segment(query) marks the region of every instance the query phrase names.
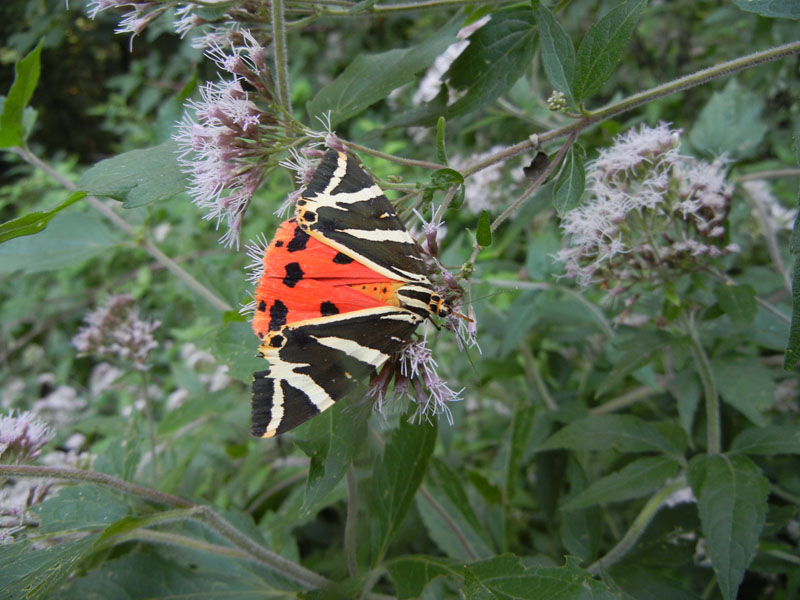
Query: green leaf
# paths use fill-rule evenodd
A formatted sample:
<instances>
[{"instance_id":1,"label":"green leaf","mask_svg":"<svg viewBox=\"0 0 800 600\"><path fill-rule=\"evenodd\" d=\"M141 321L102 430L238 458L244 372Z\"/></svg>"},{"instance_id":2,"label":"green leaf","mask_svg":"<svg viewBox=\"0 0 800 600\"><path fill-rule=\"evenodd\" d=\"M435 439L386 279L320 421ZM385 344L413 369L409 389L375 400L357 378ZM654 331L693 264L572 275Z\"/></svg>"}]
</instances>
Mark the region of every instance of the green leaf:
<instances>
[{"instance_id":1,"label":"green leaf","mask_svg":"<svg viewBox=\"0 0 800 600\"><path fill-rule=\"evenodd\" d=\"M388 562L385 567L395 586L395 590L398 600L405 600L421 598L426 586L438 577L445 577L460 578L463 561L454 562L437 557L418 555L403 555Z\"/></svg>"},{"instance_id":2,"label":"green leaf","mask_svg":"<svg viewBox=\"0 0 800 600\"><path fill-rule=\"evenodd\" d=\"M445 143L446 125L445 117L440 116L437 122L437 160L441 163L447 165L448 161ZM463 183L463 176L462 181Z\"/></svg>"},{"instance_id":3,"label":"green leaf","mask_svg":"<svg viewBox=\"0 0 800 600\"><path fill-rule=\"evenodd\" d=\"M733 4L745 11L756 13L765 17L772 17L794 19L800 19L800 4L795 0L733 0Z\"/></svg>"},{"instance_id":4,"label":"green leaf","mask_svg":"<svg viewBox=\"0 0 800 600\"><path fill-rule=\"evenodd\" d=\"M110 197L123 203L123 208L132 208L168 199L185 190L187 185L187 176L181 171L177 158L177 144L172 139L149 149L131 151L97 163L81 176L77 184L79 189L91 195Z\"/></svg>"},{"instance_id":5,"label":"green leaf","mask_svg":"<svg viewBox=\"0 0 800 600\"><path fill-rule=\"evenodd\" d=\"M425 484L426 495L417 495L416 505L431 538L447 556L457 559L468 560L478 558L485 558L495 554L490 541L485 535L485 528L478 519L469 502L462 479L440 460L432 459ZM443 513L448 516L446 520L442 518Z\"/></svg>"},{"instance_id":6,"label":"green leaf","mask_svg":"<svg viewBox=\"0 0 800 600\"><path fill-rule=\"evenodd\" d=\"M86 484L61 488L58 493L32 509L40 518L39 531L46 533L62 532L66 533L95 528L105 528L128 514L130 508L123 498L104 487Z\"/></svg>"},{"instance_id":7,"label":"green leaf","mask_svg":"<svg viewBox=\"0 0 800 600\"><path fill-rule=\"evenodd\" d=\"M549 599L566 600L619 600L622 596L613 592L604 584L593 579L592 575L578 566L578 560L569 556L564 567L523 567L518 557L504 555L479 563L464 566L465 580L463 592L465 599L470 600L484 598L496 599L535 600Z\"/></svg>"},{"instance_id":8,"label":"green leaf","mask_svg":"<svg viewBox=\"0 0 800 600\"><path fill-rule=\"evenodd\" d=\"M68 199L50 211L35 211L8 221L0 225L0 243L18 237L36 234L44 230L48 223L54 216L67 207L84 198L86 194L82 192L73 192Z\"/></svg>"},{"instance_id":9,"label":"green leaf","mask_svg":"<svg viewBox=\"0 0 800 600\"><path fill-rule=\"evenodd\" d=\"M582 102L596 93L612 75L627 46L639 19L640 14L647 0L627 0L618 5L590 27L580 44L577 53L577 63L573 85L574 94L577 101Z\"/></svg>"},{"instance_id":10,"label":"green leaf","mask_svg":"<svg viewBox=\"0 0 800 600\"><path fill-rule=\"evenodd\" d=\"M414 47L405 49L395 49L377 54L361 54L331 83L320 90L306 106L310 117L322 117L330 112L331 127L339 123L359 113L376 102L383 99L393 90L414 80L416 74L425 69L453 43L457 41L456 34L461 25L461 17L457 16L426 41Z\"/></svg>"},{"instance_id":11,"label":"green leaf","mask_svg":"<svg viewBox=\"0 0 800 600\"><path fill-rule=\"evenodd\" d=\"M373 557L373 565L378 564L406 515L425 473L436 442L437 434L436 421L431 425L426 423L416 424L408 423L404 417L386 445L382 459L376 461L373 471L372 482L367 500L370 507L370 520Z\"/></svg>"},{"instance_id":12,"label":"green leaf","mask_svg":"<svg viewBox=\"0 0 800 600\"><path fill-rule=\"evenodd\" d=\"M310 421L304 433L304 439L294 441L311 460L309 468L304 501L301 510L301 518L306 518L323 507L330 493L341 480L366 438L367 430L367 405L349 405L339 403Z\"/></svg>"},{"instance_id":13,"label":"green leaf","mask_svg":"<svg viewBox=\"0 0 800 600\"><path fill-rule=\"evenodd\" d=\"M761 413L772 406L775 396L775 384L768 369L758 363L754 357L748 357L738 356L712 359L712 366L718 388L724 401L738 410L746 416L756 425L761 426L766 425L766 419Z\"/></svg>"},{"instance_id":14,"label":"green leaf","mask_svg":"<svg viewBox=\"0 0 800 600\"><path fill-rule=\"evenodd\" d=\"M756 291L750 284L740 285L724 285L720 284L715 287L714 294L717 301L722 310L728 315L735 326L739 327L743 327L750 324L755 318L757 312Z\"/></svg>"},{"instance_id":15,"label":"green leaf","mask_svg":"<svg viewBox=\"0 0 800 600\"><path fill-rule=\"evenodd\" d=\"M660 486L665 481L677 473L679 466L673 459L662 456L640 458L630 463L620 470L596 481L587 488L574 496L562 506L562 510L568 510L638 498L647 495Z\"/></svg>"},{"instance_id":16,"label":"green leaf","mask_svg":"<svg viewBox=\"0 0 800 600\"><path fill-rule=\"evenodd\" d=\"M752 427L743 431L736 437L731 445L731 452L752 455L767 455L800 454L800 429L793 425L768 425L764 427Z\"/></svg>"},{"instance_id":17,"label":"green leaf","mask_svg":"<svg viewBox=\"0 0 800 600\"><path fill-rule=\"evenodd\" d=\"M75 266L101 253L106 252L121 241L118 233L108 228L97 213L80 213L68 212L58 214L44 231L34 236L18 237L0 245L0 275L11 273L18 270L28 273L35 273Z\"/></svg>"},{"instance_id":18,"label":"green leaf","mask_svg":"<svg viewBox=\"0 0 800 600\"><path fill-rule=\"evenodd\" d=\"M13 146L19 146L23 144L25 131L24 112L36 88L40 73L40 58L42 46L41 40L35 48L15 65L15 78L3 105L3 109L0 115L0 148L9 148Z\"/></svg>"},{"instance_id":19,"label":"green leaf","mask_svg":"<svg viewBox=\"0 0 800 600\"><path fill-rule=\"evenodd\" d=\"M548 80L555 90L563 93L571 106L575 104L572 86L574 78L576 65L576 51L571 40L549 9L544 6L541 2L537 2L534 8L541 38L540 46L543 65Z\"/></svg>"},{"instance_id":20,"label":"green leaf","mask_svg":"<svg viewBox=\"0 0 800 600\"><path fill-rule=\"evenodd\" d=\"M217 359L228 366L228 375L251 385L254 372L267 369L269 364L266 360L256 355L259 343L249 322L229 322L220 328L213 342L212 351Z\"/></svg>"},{"instance_id":21,"label":"green leaf","mask_svg":"<svg viewBox=\"0 0 800 600\"><path fill-rule=\"evenodd\" d=\"M0 597L11 600L62 597L52 593L82 561L92 551L97 535L93 534L79 539L65 542L43 549L33 549L28 542L22 542L0 545Z\"/></svg>"},{"instance_id":22,"label":"green leaf","mask_svg":"<svg viewBox=\"0 0 800 600\"><path fill-rule=\"evenodd\" d=\"M431 176L431 180L429 187L438 190L445 190L457 185L463 184L464 179L460 172L450 168L443 168L435 171Z\"/></svg>"},{"instance_id":23,"label":"green leaf","mask_svg":"<svg viewBox=\"0 0 800 600\"><path fill-rule=\"evenodd\" d=\"M492 234L489 213L484 209L480 214L477 225L476 236L477 243L483 248L490 246L492 242Z\"/></svg>"},{"instance_id":24,"label":"green leaf","mask_svg":"<svg viewBox=\"0 0 800 600\"><path fill-rule=\"evenodd\" d=\"M725 600L734 600L746 569L755 555L759 538L766 517L769 482L756 465L744 455L700 455L691 460L689 467L689 481L696 498L703 532L720 589Z\"/></svg>"},{"instance_id":25,"label":"green leaf","mask_svg":"<svg viewBox=\"0 0 800 600\"><path fill-rule=\"evenodd\" d=\"M579 205L585 186L585 171L582 156L573 146L567 152L562 169L556 182L553 194L555 208L559 216L563 216L567 212Z\"/></svg>"},{"instance_id":26,"label":"green leaf","mask_svg":"<svg viewBox=\"0 0 800 600\"><path fill-rule=\"evenodd\" d=\"M783 368L789 370L795 366L800 360L800 254L795 254L792 276L792 312L790 328L784 356ZM799 213L795 226L794 232L800 232L800 215Z\"/></svg>"},{"instance_id":27,"label":"green leaf","mask_svg":"<svg viewBox=\"0 0 800 600\"><path fill-rule=\"evenodd\" d=\"M763 100L761 95L740 86L735 79L731 79L722 91L714 93L701 111L689 135L689 141L698 151L714 156L726 154L733 158L744 158L752 155L768 130L766 123L761 118Z\"/></svg>"},{"instance_id":28,"label":"green leaf","mask_svg":"<svg viewBox=\"0 0 800 600\"><path fill-rule=\"evenodd\" d=\"M537 33L533 11L529 8L516 8L494 12L490 21L470 36L470 44L453 63L447 73L450 85L456 89L466 91L464 95L447 109L450 117L478 109L493 101L509 90L530 66L536 44Z\"/></svg>"},{"instance_id":29,"label":"green leaf","mask_svg":"<svg viewBox=\"0 0 800 600\"><path fill-rule=\"evenodd\" d=\"M538 448L538 452L562 448L577 450L604 450L612 448L620 452L634 452L657 451L678 458L682 456L685 444L679 443L672 439L672 434L668 437L652 424L632 415L593 415L568 424L549 438Z\"/></svg>"},{"instance_id":30,"label":"green leaf","mask_svg":"<svg viewBox=\"0 0 800 600\"><path fill-rule=\"evenodd\" d=\"M264 580L249 572L233 572L224 568L233 563L230 559L216 560L216 568L200 567L196 564L176 561L174 555L166 556L159 553L138 553L107 561L85 575L72 581L65 591L59 594L59 600L103 600L107 599L144 600L158 598L190 598L194 600L213 600L221 598L235 598L239 600L249 600L286 598L289 594L272 589Z\"/></svg>"}]
</instances>

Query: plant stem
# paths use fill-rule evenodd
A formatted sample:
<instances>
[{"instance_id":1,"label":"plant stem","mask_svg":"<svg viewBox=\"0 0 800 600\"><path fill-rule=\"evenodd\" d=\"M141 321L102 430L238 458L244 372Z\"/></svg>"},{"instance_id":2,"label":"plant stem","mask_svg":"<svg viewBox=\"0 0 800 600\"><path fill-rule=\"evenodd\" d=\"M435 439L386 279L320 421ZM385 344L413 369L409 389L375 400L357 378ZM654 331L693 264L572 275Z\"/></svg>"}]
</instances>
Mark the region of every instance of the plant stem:
<instances>
[{"instance_id":1,"label":"plant stem","mask_svg":"<svg viewBox=\"0 0 800 600\"><path fill-rule=\"evenodd\" d=\"M273 36L274 57L276 78L276 88L278 101L288 115L292 115L291 94L289 85L288 68L288 53L286 35L286 27L284 11L284 0L272 0L271 5L271 13Z\"/></svg>"},{"instance_id":2,"label":"plant stem","mask_svg":"<svg viewBox=\"0 0 800 600\"><path fill-rule=\"evenodd\" d=\"M800 53L800 41L796 41L721 63L639 93L591 112L587 113L584 117L566 125L529 138L469 166L461 171L465 177L475 172L542 144L579 132L594 124L631 110L659 98L701 85L709 81L794 54Z\"/></svg>"},{"instance_id":3,"label":"plant stem","mask_svg":"<svg viewBox=\"0 0 800 600\"><path fill-rule=\"evenodd\" d=\"M539 367L528 344L523 341L517 345L525 365L525 375L529 382L538 392L546 409L550 412L558 412L558 406L550 394L540 372Z\"/></svg>"},{"instance_id":4,"label":"plant stem","mask_svg":"<svg viewBox=\"0 0 800 600\"><path fill-rule=\"evenodd\" d=\"M184 517L199 521L226 539L246 555L248 559L260 562L276 572L310 589L315 589L330 585L331 581L265 548L234 527L209 507L193 503L182 498L131 483L103 473L69 468L60 468L23 465L0 465L0 475L11 477L37 477L100 484L120 492L165 505L188 509ZM175 519L175 513L170 513L169 520Z\"/></svg>"},{"instance_id":5,"label":"plant stem","mask_svg":"<svg viewBox=\"0 0 800 600\"><path fill-rule=\"evenodd\" d=\"M622 559L634 546L646 529L650 522L667 499L673 494L687 485L685 477L681 476L661 489L651 497L634 520L629 529L615 546L605 555L587 568L588 573L596 575L604 571Z\"/></svg>"},{"instance_id":6,"label":"plant stem","mask_svg":"<svg viewBox=\"0 0 800 600\"><path fill-rule=\"evenodd\" d=\"M691 351L695 361L695 365L703 386L705 403L707 440L707 453L711 455L718 454L721 450L721 428L719 410L719 399L712 369L707 355L700 341L693 317L682 311L680 318L682 324L689 337Z\"/></svg>"},{"instance_id":7,"label":"plant stem","mask_svg":"<svg viewBox=\"0 0 800 600\"><path fill-rule=\"evenodd\" d=\"M146 239L140 239L135 230L121 217L93 196L87 196L86 201L96 210L102 214L117 227L132 237L160 264L178 278L191 289L217 309L223 311L229 311L234 310L228 303L221 299L182 268L150 241ZM77 190L76 184L67 179L25 148L14 147L13 150L24 160L33 166L40 169L72 193Z\"/></svg>"},{"instance_id":8,"label":"plant stem","mask_svg":"<svg viewBox=\"0 0 800 600\"><path fill-rule=\"evenodd\" d=\"M158 479L157 470L157 449L155 432L153 408L148 391L148 375L146 370L140 372L142 380L142 392L145 402L145 410L148 429L148 435L151 449L152 471L152 484L155 488Z\"/></svg>"}]
</instances>

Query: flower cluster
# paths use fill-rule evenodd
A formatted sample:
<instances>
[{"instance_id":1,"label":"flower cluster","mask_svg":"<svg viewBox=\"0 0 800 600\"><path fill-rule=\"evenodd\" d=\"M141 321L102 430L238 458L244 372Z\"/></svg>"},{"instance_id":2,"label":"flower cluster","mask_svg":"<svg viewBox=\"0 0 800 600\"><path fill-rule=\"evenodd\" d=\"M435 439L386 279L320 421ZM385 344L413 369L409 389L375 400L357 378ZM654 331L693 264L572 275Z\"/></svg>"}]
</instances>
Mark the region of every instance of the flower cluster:
<instances>
[{"instance_id":1,"label":"flower cluster","mask_svg":"<svg viewBox=\"0 0 800 600\"><path fill-rule=\"evenodd\" d=\"M226 246L238 246L243 216L253 195L272 165L269 158L280 133L277 125L280 119L266 107L272 99L272 83L263 48L249 31L244 30L226 39L225 45L214 43L205 53L219 68L234 76L229 80L206 83L201 89L201 100L187 102L188 111L173 137L179 146L179 161L183 169L190 177L189 192L197 206L208 211L204 218L227 222L227 231L220 241Z\"/></svg>"},{"instance_id":2,"label":"flower cluster","mask_svg":"<svg viewBox=\"0 0 800 600\"><path fill-rule=\"evenodd\" d=\"M48 426L30 411L26 411L20 414L9 413L8 415L0 415L0 461L7 463L21 462L28 459L35 458L40 454L42 448L51 438L52 434Z\"/></svg>"},{"instance_id":3,"label":"flower cluster","mask_svg":"<svg viewBox=\"0 0 800 600\"><path fill-rule=\"evenodd\" d=\"M366 397L375 399L376 409L380 411L387 402L392 402L406 396L419 405L412 419L430 421L433 416L443 414L452 426L453 420L448 403L462 400L461 393L465 390L453 391L437 373L437 364L427 343L427 338L408 343L401 351L398 358L385 365L378 376L372 382ZM393 377L394 385L392 394L386 393Z\"/></svg>"},{"instance_id":4,"label":"flower cluster","mask_svg":"<svg viewBox=\"0 0 800 600\"><path fill-rule=\"evenodd\" d=\"M148 321L140 319L134 298L126 294L109 297L103 306L88 314L85 318L86 325L71 341L78 351L83 354L94 354L132 363L134 368L141 371L147 370L150 351L158 346L152 334L160 325L159 321Z\"/></svg>"},{"instance_id":5,"label":"flower cluster","mask_svg":"<svg viewBox=\"0 0 800 600\"><path fill-rule=\"evenodd\" d=\"M95 19L98 14L109 9L127 10L114 33L132 33L131 44L134 37L140 34L150 23L161 15L169 8L168 4L159 5L150 1L137 2L130 0L91 0L87 4L87 12L90 19Z\"/></svg>"},{"instance_id":6,"label":"flower cluster","mask_svg":"<svg viewBox=\"0 0 800 600\"><path fill-rule=\"evenodd\" d=\"M680 275L701 269L708 258L738 251L736 244L724 244L725 224L734 187L728 182L722 161L709 163L678 153L679 133L662 124L654 128L644 127L623 134L590 165L587 175L587 189L591 198L588 202L568 212L562 220L561 227L571 243L556 254L556 259L565 264L566 275L585 285L598 282L614 296L624 293L637 283L663 284Z\"/></svg>"}]
</instances>

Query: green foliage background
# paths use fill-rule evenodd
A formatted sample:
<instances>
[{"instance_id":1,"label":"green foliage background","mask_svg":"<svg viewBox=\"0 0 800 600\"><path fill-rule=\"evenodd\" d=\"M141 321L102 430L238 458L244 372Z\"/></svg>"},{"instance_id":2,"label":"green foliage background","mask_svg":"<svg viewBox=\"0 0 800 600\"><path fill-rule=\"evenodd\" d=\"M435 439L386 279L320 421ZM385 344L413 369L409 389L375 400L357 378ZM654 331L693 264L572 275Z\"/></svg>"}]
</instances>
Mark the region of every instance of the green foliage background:
<instances>
[{"instance_id":1,"label":"green foliage background","mask_svg":"<svg viewBox=\"0 0 800 600\"><path fill-rule=\"evenodd\" d=\"M528 187L512 175L535 158L533 146L504 161L494 205L474 213L467 199L448 208L440 258L446 266L462 266L480 241L470 284L482 352L460 353L451 336L436 336L435 355L442 376L466 398L452 409L455 423L410 424L401 402L373 415L354 397L275 441L250 439L249 380L263 365L248 323L198 294L198 285L232 308L247 301L246 255L217 245L218 232L189 201L169 136L198 83L217 78L210 60L172 33L168 17L157 20L132 42L112 33L119 15L104 12L91 22L75 1L6 2L0 9L3 108L0 207L0 385L3 410L31 408L60 385L72 387L85 405L57 424L50 450L56 454L78 432L93 477L55 488L23 518L26 528L0 547L0 596L15 598L286 598L792 598L800 594L797 347L789 338L792 298L768 244L774 240L781 263L792 267L788 230L767 239L739 183L753 174L776 170L771 190L785 207L797 206L800 64L797 53L670 93L588 124L549 180L494 232L488 225ZM379 2L323 6L320 17L288 33L288 66L295 117L313 128L327 110L339 137L402 158L468 164L478 155L575 122L577 118L549 110L545 101L555 88L574 109L596 110L705 68L800 39L794 2L612 2L577 0L546 9L540 4L476 3L380 12ZM723 259L729 286L695 273L638 299L641 324L619 319L626 307L604 302L605 290L574 288L550 257L562 244L557 216L582 200L585 161L630 127L661 121L683 130L683 151L710 160L725 153L736 189L727 227L742 253ZM70 341L86 313L110 294L131 293L142 315L162 322L146 379L126 368L112 386L94 394L90 378L100 359L78 356ZM415 107L410 98L426 69L455 39L459 27L486 14L493 16L449 70L449 84L462 95L447 106L442 96ZM245 220L242 239L272 235L280 219L272 213L294 187L288 172L276 171L258 191ZM473 177L400 165L361 154L378 178L417 182L437 207L449 189ZM720 449L708 448L707 393L697 366L701 347L719 392ZM154 401L159 472L153 470L145 415L135 407L145 388ZM37 472L2 466L4 489ZM227 365L230 382L219 390L208 384L216 364ZM696 339L675 323L686 306L693 310ZM193 286L154 255L154 247L197 281ZM186 348L206 350L214 359L190 364ZM105 214L85 201L84 193L109 198ZM564 139L547 139L541 149L554 157ZM171 411L166 400L180 389L187 400ZM695 500L676 503L674 494L688 487Z\"/></svg>"}]
</instances>

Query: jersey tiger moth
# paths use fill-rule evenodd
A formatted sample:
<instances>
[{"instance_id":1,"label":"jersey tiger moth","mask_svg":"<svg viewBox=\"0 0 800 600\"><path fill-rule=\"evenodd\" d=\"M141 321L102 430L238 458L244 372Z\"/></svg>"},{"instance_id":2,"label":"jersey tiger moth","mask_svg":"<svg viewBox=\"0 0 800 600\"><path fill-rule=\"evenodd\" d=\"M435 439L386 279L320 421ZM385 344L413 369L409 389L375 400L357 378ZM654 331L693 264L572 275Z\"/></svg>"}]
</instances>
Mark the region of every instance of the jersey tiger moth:
<instances>
[{"instance_id":1,"label":"jersey tiger moth","mask_svg":"<svg viewBox=\"0 0 800 600\"><path fill-rule=\"evenodd\" d=\"M425 263L417 246L378 184L346 154L329 149L296 204L295 217L282 223L263 255L263 271L256 286L253 328L261 343L258 354L269 361L270 369L254 373L252 403L252 432L254 436L269 438L294 428L333 405L359 382L400 352L420 323L431 315L448 316L452 311L449 301L436 292L425 273Z\"/></svg>"}]
</instances>

